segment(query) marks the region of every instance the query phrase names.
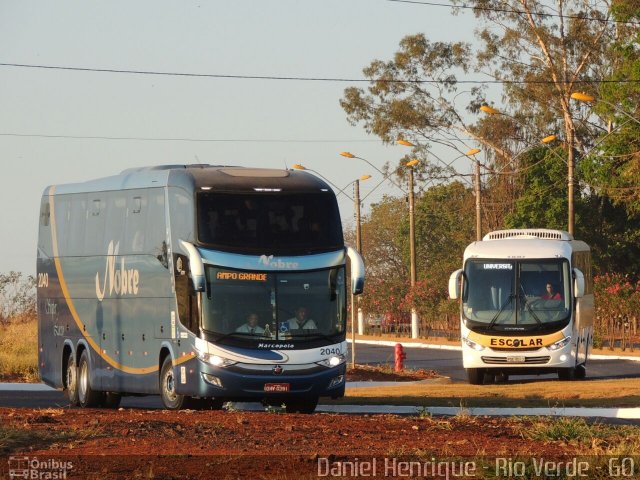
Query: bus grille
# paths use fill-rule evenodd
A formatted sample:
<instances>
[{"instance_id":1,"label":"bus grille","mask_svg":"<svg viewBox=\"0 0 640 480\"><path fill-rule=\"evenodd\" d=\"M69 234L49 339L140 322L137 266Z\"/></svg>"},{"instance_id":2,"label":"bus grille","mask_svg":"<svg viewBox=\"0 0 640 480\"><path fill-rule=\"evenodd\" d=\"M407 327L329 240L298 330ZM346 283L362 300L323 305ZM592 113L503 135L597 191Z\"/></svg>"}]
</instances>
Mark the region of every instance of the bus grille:
<instances>
[{"instance_id":1,"label":"bus grille","mask_svg":"<svg viewBox=\"0 0 640 480\"><path fill-rule=\"evenodd\" d=\"M502 348L490 347L492 351L503 352L509 352L513 353L524 352L529 352L536 351L540 350L540 347L530 348L520 348L516 349L512 348Z\"/></svg>"},{"instance_id":2,"label":"bus grille","mask_svg":"<svg viewBox=\"0 0 640 480\"><path fill-rule=\"evenodd\" d=\"M547 364L550 360L550 356L542 356L528 357L524 357L524 362L518 362L508 361L507 357L496 357L482 356L482 361L487 364L508 364L512 365L533 364Z\"/></svg>"}]
</instances>

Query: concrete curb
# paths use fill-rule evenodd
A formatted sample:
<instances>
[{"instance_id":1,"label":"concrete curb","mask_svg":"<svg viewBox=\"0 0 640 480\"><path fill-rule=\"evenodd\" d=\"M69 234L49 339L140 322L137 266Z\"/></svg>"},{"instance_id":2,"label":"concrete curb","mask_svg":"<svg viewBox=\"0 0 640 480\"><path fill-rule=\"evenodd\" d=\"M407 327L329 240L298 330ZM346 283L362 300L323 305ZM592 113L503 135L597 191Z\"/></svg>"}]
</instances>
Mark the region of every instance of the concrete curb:
<instances>
[{"instance_id":1,"label":"concrete curb","mask_svg":"<svg viewBox=\"0 0 640 480\"><path fill-rule=\"evenodd\" d=\"M635 420L640 419L640 408L589 408L573 407L551 408L501 408L479 407L428 407L379 405L319 405L316 411L326 413L376 414L424 415L425 414L451 416L461 415L478 416L533 416L566 417L601 418Z\"/></svg>"},{"instance_id":2,"label":"concrete curb","mask_svg":"<svg viewBox=\"0 0 640 480\"><path fill-rule=\"evenodd\" d=\"M360 344L386 346L394 346L398 343L402 344L403 348L416 348L453 351L460 351L463 349L459 346L445 345L432 344L416 342L403 342L404 339L398 339L397 341L381 340L364 340L356 339L356 344ZM640 356L605 355L601 354L590 354L589 358L596 360L625 360L629 361L640 362ZM347 343L352 343L351 339L347 339Z\"/></svg>"},{"instance_id":3,"label":"concrete curb","mask_svg":"<svg viewBox=\"0 0 640 480\"><path fill-rule=\"evenodd\" d=\"M640 420L640 408L593 408L571 407L543 408L545 407L525 408L457 407L383 405L327 405L319 404L316 411L320 413L365 414L432 415L454 416L458 415L479 416L534 416L603 418L613 419ZM0 391L54 391L55 389L43 384L0 383ZM243 403L234 403L234 408L250 411L264 411L264 407L258 403ZM389 383L397 385L398 382L350 382L354 385L360 383L369 383L371 387ZM420 382L405 382L409 383L422 383Z\"/></svg>"}]
</instances>

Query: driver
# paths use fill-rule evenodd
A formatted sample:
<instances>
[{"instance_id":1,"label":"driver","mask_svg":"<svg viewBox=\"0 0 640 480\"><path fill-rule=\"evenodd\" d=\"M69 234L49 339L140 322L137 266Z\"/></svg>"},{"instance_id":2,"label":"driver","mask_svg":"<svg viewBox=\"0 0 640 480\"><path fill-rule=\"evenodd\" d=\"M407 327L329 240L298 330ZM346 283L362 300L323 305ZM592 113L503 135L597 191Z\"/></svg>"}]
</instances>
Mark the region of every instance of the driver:
<instances>
[{"instance_id":1,"label":"driver","mask_svg":"<svg viewBox=\"0 0 640 480\"><path fill-rule=\"evenodd\" d=\"M562 300L562 297L559 292L555 292L553 284L547 282L546 287L546 291L541 297L541 299L546 300L554 299L555 300Z\"/></svg>"}]
</instances>

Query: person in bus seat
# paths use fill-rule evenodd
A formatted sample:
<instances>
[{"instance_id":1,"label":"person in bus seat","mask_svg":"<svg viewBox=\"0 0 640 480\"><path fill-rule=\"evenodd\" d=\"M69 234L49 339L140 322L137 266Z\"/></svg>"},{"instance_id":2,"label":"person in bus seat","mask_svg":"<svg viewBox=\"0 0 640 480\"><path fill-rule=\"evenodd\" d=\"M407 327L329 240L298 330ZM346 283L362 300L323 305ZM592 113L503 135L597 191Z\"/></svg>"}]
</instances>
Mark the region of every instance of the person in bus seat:
<instances>
[{"instance_id":1,"label":"person in bus seat","mask_svg":"<svg viewBox=\"0 0 640 480\"><path fill-rule=\"evenodd\" d=\"M555 300L562 300L562 296L559 292L555 292L554 287L552 283L547 283L546 286L546 291L541 297L541 299L546 300L554 299Z\"/></svg>"},{"instance_id":2,"label":"person in bus seat","mask_svg":"<svg viewBox=\"0 0 640 480\"><path fill-rule=\"evenodd\" d=\"M246 323L238 327L235 331L237 333L246 333L252 335L261 335L264 333L264 329L257 324L259 319L257 314L253 313L249 313L246 318Z\"/></svg>"},{"instance_id":3,"label":"person in bus seat","mask_svg":"<svg viewBox=\"0 0 640 480\"><path fill-rule=\"evenodd\" d=\"M299 306L295 311L295 316L287 320L288 330L317 330L317 326L315 322L308 315L308 310L303 306Z\"/></svg>"}]
</instances>

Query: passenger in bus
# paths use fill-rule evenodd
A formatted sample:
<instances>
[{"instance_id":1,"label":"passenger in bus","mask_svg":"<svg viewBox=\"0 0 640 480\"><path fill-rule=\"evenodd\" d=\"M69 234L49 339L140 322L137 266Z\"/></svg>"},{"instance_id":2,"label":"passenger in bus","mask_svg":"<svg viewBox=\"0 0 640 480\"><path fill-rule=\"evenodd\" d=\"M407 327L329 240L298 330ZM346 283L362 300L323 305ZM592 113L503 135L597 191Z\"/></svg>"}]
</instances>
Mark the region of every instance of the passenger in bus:
<instances>
[{"instance_id":1,"label":"passenger in bus","mask_svg":"<svg viewBox=\"0 0 640 480\"><path fill-rule=\"evenodd\" d=\"M253 313L249 313L246 318L246 323L238 327L235 331L237 333L246 333L252 335L261 335L264 333L264 329L257 324L259 319L257 314Z\"/></svg>"},{"instance_id":2,"label":"passenger in bus","mask_svg":"<svg viewBox=\"0 0 640 480\"><path fill-rule=\"evenodd\" d=\"M317 326L313 319L308 317L308 310L303 306L299 306L295 311L295 316L287 320L288 330L317 330Z\"/></svg>"},{"instance_id":3,"label":"passenger in bus","mask_svg":"<svg viewBox=\"0 0 640 480\"><path fill-rule=\"evenodd\" d=\"M546 291L541 297L541 299L546 300L552 299L557 300L562 300L562 296L559 292L555 292L553 284L547 282L546 287Z\"/></svg>"}]
</instances>

